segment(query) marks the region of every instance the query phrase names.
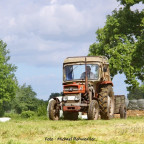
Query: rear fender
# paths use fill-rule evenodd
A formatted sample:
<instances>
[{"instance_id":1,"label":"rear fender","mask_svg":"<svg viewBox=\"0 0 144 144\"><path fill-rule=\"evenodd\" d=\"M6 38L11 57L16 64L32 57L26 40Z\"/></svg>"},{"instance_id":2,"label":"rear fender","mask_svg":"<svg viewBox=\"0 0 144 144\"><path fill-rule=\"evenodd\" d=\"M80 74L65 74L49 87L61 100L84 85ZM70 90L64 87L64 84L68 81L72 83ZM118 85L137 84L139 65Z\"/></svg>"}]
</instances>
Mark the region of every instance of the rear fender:
<instances>
[{"instance_id":1,"label":"rear fender","mask_svg":"<svg viewBox=\"0 0 144 144\"><path fill-rule=\"evenodd\" d=\"M112 81L104 81L99 84L101 85L105 85L109 84L113 86L113 85Z\"/></svg>"}]
</instances>

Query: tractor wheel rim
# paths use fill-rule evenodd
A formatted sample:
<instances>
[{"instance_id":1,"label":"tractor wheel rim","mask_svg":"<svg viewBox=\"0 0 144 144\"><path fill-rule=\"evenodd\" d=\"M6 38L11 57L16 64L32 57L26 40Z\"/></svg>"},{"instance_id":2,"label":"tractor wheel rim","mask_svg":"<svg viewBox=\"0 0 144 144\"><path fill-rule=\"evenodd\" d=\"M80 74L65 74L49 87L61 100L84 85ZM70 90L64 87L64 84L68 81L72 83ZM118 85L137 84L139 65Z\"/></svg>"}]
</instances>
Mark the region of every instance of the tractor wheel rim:
<instances>
[{"instance_id":1,"label":"tractor wheel rim","mask_svg":"<svg viewBox=\"0 0 144 144\"><path fill-rule=\"evenodd\" d=\"M94 106L94 120L97 120L98 115L98 111Z\"/></svg>"}]
</instances>

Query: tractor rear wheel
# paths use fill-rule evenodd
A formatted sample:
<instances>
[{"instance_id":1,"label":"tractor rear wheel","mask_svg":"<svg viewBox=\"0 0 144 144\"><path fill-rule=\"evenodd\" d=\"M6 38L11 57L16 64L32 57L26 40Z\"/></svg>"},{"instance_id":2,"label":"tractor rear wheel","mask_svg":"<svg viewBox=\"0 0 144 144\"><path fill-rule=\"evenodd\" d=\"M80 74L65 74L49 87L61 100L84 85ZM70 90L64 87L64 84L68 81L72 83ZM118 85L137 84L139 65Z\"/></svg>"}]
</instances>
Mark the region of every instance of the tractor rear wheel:
<instances>
[{"instance_id":1,"label":"tractor rear wheel","mask_svg":"<svg viewBox=\"0 0 144 144\"><path fill-rule=\"evenodd\" d=\"M65 121L66 120L77 120L78 118L78 112L70 112L64 111L63 113Z\"/></svg>"},{"instance_id":2,"label":"tractor rear wheel","mask_svg":"<svg viewBox=\"0 0 144 144\"><path fill-rule=\"evenodd\" d=\"M107 86L101 88L101 92L100 90L98 101L99 100L100 111L101 119L105 119L108 120L114 117L114 95L113 90L111 85L107 85Z\"/></svg>"},{"instance_id":3,"label":"tractor rear wheel","mask_svg":"<svg viewBox=\"0 0 144 144\"><path fill-rule=\"evenodd\" d=\"M50 100L49 107L49 118L52 120L59 120L60 115L60 111L58 105L57 107L57 103L56 100L52 100L51 102Z\"/></svg>"},{"instance_id":4,"label":"tractor rear wheel","mask_svg":"<svg viewBox=\"0 0 144 144\"><path fill-rule=\"evenodd\" d=\"M90 103L88 110L88 119L91 120L97 120L99 116L99 106L97 101L96 100L92 100Z\"/></svg>"}]
</instances>

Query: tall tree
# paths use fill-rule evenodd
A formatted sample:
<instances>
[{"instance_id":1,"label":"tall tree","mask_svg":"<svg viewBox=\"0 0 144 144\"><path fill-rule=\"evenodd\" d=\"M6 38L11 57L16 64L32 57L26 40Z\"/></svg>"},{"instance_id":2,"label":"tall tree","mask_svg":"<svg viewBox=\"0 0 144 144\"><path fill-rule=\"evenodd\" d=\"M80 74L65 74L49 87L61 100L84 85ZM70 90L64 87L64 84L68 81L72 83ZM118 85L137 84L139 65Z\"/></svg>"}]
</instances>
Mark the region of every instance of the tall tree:
<instances>
[{"instance_id":1,"label":"tall tree","mask_svg":"<svg viewBox=\"0 0 144 144\"><path fill-rule=\"evenodd\" d=\"M97 38L96 36L97 42L92 44L89 49L89 55L104 55L108 57L109 59L111 74L112 77L119 73L123 73L125 74L127 79L126 78L125 82L130 85L127 90L130 90L139 85L137 81L137 79L144 81L144 10L140 11L138 10L132 11L130 7L140 2L144 3L144 0L118 0L116 1L120 1L121 5L123 5L123 7L118 10L115 9L112 13L112 15L108 15L107 18L106 23L104 27L97 30L96 32Z\"/></svg>"},{"instance_id":2,"label":"tall tree","mask_svg":"<svg viewBox=\"0 0 144 144\"><path fill-rule=\"evenodd\" d=\"M16 66L13 65L9 63L10 58L9 53L9 51L5 48L7 47L6 43L4 43L1 39L0 42L0 115L1 117L4 113L4 103L11 101L14 98L17 86L17 81L14 73L16 70Z\"/></svg>"},{"instance_id":3,"label":"tall tree","mask_svg":"<svg viewBox=\"0 0 144 144\"><path fill-rule=\"evenodd\" d=\"M39 101L36 97L37 94L34 92L31 86L32 85L28 85L28 87L26 84L22 84L24 85L18 87L15 98L14 99L12 102L12 108L18 113L22 113L20 112L29 110L33 111L36 111L38 107L40 102Z\"/></svg>"}]
</instances>

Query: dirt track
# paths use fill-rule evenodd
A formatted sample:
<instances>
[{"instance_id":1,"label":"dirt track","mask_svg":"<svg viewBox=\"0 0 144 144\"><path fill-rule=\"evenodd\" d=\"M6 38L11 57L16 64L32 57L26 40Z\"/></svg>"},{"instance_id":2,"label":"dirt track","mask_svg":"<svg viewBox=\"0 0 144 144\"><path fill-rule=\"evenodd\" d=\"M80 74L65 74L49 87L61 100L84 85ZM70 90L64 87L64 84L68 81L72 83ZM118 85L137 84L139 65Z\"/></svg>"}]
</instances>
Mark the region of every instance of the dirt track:
<instances>
[{"instance_id":1,"label":"dirt track","mask_svg":"<svg viewBox=\"0 0 144 144\"><path fill-rule=\"evenodd\" d=\"M127 116L144 116L144 110L128 110L127 112Z\"/></svg>"},{"instance_id":2,"label":"dirt track","mask_svg":"<svg viewBox=\"0 0 144 144\"><path fill-rule=\"evenodd\" d=\"M144 116L144 110L128 110L127 113L127 117L132 116L139 116L137 117L141 116ZM119 114L115 114L115 118L119 118L121 116Z\"/></svg>"}]
</instances>

